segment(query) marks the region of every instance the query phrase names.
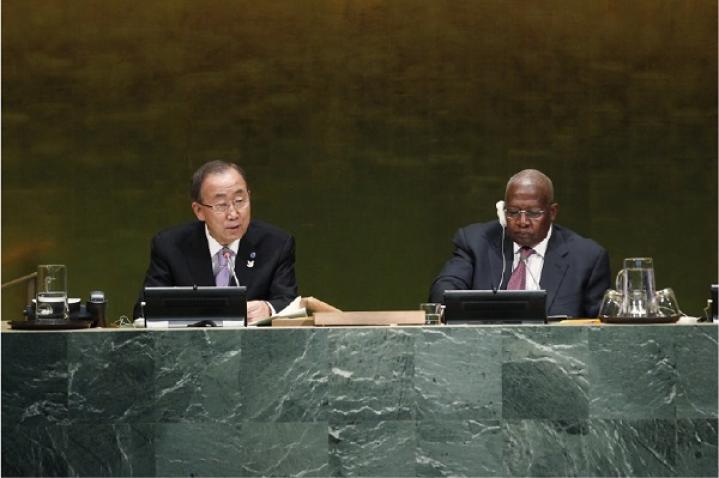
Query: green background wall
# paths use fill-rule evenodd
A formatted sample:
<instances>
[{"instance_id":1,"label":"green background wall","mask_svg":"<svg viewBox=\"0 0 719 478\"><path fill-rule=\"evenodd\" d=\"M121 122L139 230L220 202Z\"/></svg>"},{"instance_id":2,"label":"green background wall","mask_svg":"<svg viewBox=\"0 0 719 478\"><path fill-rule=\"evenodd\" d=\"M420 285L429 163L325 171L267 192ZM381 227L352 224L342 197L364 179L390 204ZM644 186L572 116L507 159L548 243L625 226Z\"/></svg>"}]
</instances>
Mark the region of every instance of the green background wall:
<instances>
[{"instance_id":1,"label":"green background wall","mask_svg":"<svg viewBox=\"0 0 719 478\"><path fill-rule=\"evenodd\" d=\"M715 0L378 1L2 0L2 281L33 271L37 263L68 263L71 295L84 297L96 287L109 293L112 317L129 313L147 265L150 239L157 230L192 218L187 191L191 172L204 161L219 158L238 160L250 173L254 216L281 226L296 236L299 290L349 310L416 308L450 251L453 232L466 223L491 220L509 175L528 166L541 169L553 178L561 208L558 222L600 242L609 250L614 274L624 256L654 256L659 287L674 286L685 312L699 314L717 275L717 5ZM18 318L24 300L22 287L3 291L2 319Z\"/></svg>"}]
</instances>

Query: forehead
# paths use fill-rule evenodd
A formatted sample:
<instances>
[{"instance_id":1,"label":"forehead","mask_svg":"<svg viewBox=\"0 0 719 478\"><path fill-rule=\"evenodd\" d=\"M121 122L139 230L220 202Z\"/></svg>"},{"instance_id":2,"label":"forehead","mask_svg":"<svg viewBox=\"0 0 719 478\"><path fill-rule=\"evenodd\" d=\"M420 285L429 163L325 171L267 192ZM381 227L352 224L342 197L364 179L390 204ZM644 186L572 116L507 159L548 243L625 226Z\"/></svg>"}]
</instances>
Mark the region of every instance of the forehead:
<instances>
[{"instance_id":1,"label":"forehead","mask_svg":"<svg viewBox=\"0 0 719 478\"><path fill-rule=\"evenodd\" d=\"M507 191L506 199L507 205L545 205L547 201L547 195L545 190L540 186L528 183L522 183L520 184L511 184Z\"/></svg>"},{"instance_id":2,"label":"forehead","mask_svg":"<svg viewBox=\"0 0 719 478\"><path fill-rule=\"evenodd\" d=\"M206 198L217 197L222 197L239 194L246 192L247 188L245 180L240 173L233 169L229 169L220 173L213 173L205 177L202 183L200 191L202 196Z\"/></svg>"}]
</instances>

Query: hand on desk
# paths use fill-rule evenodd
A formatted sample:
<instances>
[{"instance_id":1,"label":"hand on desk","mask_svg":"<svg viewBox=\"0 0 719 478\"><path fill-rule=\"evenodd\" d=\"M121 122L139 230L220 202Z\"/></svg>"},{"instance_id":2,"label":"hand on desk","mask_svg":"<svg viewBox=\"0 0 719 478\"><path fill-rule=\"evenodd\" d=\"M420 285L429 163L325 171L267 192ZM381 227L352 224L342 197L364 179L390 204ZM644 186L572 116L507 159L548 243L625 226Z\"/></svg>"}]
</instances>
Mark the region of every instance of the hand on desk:
<instances>
[{"instance_id":1,"label":"hand on desk","mask_svg":"<svg viewBox=\"0 0 719 478\"><path fill-rule=\"evenodd\" d=\"M254 300L256 301L247 301L247 320L249 324L255 321L269 317L271 313L270 309L267 303L264 301Z\"/></svg>"}]
</instances>

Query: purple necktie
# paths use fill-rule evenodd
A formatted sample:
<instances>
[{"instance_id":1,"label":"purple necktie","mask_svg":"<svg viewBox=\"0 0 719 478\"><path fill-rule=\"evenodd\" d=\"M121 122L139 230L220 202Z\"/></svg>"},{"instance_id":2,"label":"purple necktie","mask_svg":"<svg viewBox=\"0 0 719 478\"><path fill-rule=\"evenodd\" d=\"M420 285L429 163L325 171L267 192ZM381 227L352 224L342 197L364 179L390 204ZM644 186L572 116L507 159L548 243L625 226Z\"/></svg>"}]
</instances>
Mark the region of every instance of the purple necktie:
<instances>
[{"instance_id":1,"label":"purple necktie","mask_svg":"<svg viewBox=\"0 0 719 478\"><path fill-rule=\"evenodd\" d=\"M513 272L510 278L507 286L507 290L522 290L526 289L526 262L529 256L535 253L534 249L524 246L519 249L520 257L519 263Z\"/></svg>"},{"instance_id":2,"label":"purple necktie","mask_svg":"<svg viewBox=\"0 0 719 478\"><path fill-rule=\"evenodd\" d=\"M216 280L216 286L220 286L225 287L229 285L230 281L231 274L228 262L233 259L233 252L228 248L224 248L218 252L218 259L219 269L217 274L215 278Z\"/></svg>"}]
</instances>

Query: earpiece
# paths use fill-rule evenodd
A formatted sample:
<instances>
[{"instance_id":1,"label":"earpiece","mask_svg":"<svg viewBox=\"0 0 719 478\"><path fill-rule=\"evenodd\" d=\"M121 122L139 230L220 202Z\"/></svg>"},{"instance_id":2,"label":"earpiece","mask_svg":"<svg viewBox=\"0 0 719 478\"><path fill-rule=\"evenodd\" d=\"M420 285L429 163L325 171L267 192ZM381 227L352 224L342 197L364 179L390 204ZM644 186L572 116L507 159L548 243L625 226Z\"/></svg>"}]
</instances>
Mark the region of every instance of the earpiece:
<instances>
[{"instance_id":1,"label":"earpiece","mask_svg":"<svg viewBox=\"0 0 719 478\"><path fill-rule=\"evenodd\" d=\"M497 214L499 222L503 228L506 228L507 223L506 221L506 217L504 209L505 203L502 199L496 203L496 206Z\"/></svg>"},{"instance_id":2,"label":"earpiece","mask_svg":"<svg viewBox=\"0 0 719 478\"><path fill-rule=\"evenodd\" d=\"M498 289L501 289L503 282L505 272L506 268L506 262L504 248L505 233L507 224L506 217L504 209L505 203L502 199L496 203L497 215L499 222L502 227L502 237L500 245L502 258L502 270L499 283Z\"/></svg>"}]
</instances>

